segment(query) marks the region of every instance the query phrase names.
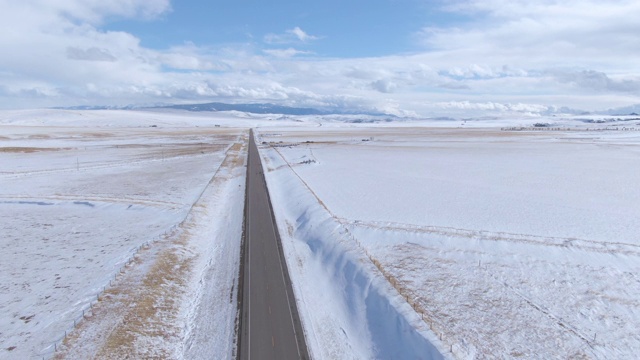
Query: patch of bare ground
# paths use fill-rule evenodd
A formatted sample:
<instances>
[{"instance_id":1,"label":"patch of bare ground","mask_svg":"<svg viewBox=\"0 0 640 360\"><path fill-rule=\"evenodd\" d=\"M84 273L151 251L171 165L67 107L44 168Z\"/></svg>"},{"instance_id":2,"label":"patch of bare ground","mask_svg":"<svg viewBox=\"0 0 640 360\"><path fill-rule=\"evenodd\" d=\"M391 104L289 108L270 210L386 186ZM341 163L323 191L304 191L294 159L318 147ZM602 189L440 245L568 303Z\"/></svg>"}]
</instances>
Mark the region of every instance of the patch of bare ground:
<instances>
[{"instance_id":1,"label":"patch of bare ground","mask_svg":"<svg viewBox=\"0 0 640 360\"><path fill-rule=\"evenodd\" d=\"M69 150L69 148L49 148L29 147L0 147L0 153L30 153L39 152L52 151Z\"/></svg>"},{"instance_id":2,"label":"patch of bare ground","mask_svg":"<svg viewBox=\"0 0 640 360\"><path fill-rule=\"evenodd\" d=\"M224 160L230 162L227 164L223 163L222 167L234 168L243 165L245 160L244 156L241 156L241 151L247 146L242 143L236 143L228 150L233 154Z\"/></svg>"},{"instance_id":3,"label":"patch of bare ground","mask_svg":"<svg viewBox=\"0 0 640 360\"><path fill-rule=\"evenodd\" d=\"M185 295L185 285L194 259L197 255L188 251L187 246L190 235L189 225L185 224L182 229L168 235L166 239L155 244L153 248L143 249L107 289L103 293L82 322L66 338L56 354L55 359L89 358L106 359L175 358L171 347L166 344L175 344L182 337L182 329L178 320L180 307ZM93 342L93 347L86 347L86 342Z\"/></svg>"},{"instance_id":4,"label":"patch of bare ground","mask_svg":"<svg viewBox=\"0 0 640 360\"><path fill-rule=\"evenodd\" d=\"M497 138L503 140L509 138L524 138L541 137L541 132L519 132L501 131L500 129L486 128L478 128L474 129L468 128L409 128L397 133L397 135L401 135L406 138L407 136L412 137L417 137L420 139L440 139L442 138L452 142L474 138L479 138L486 139ZM411 132L406 132L406 130L411 130Z\"/></svg>"},{"instance_id":5,"label":"patch of bare ground","mask_svg":"<svg viewBox=\"0 0 640 360\"><path fill-rule=\"evenodd\" d=\"M168 146L156 147L152 150L154 151L150 154L154 157L174 157L209 153L221 151L226 145L222 144L209 144L201 143L199 144L173 144Z\"/></svg>"},{"instance_id":6,"label":"patch of bare ground","mask_svg":"<svg viewBox=\"0 0 640 360\"><path fill-rule=\"evenodd\" d=\"M32 135L29 135L28 138L31 139L50 139L51 137L50 135L42 134L36 134Z\"/></svg>"},{"instance_id":7,"label":"patch of bare ground","mask_svg":"<svg viewBox=\"0 0 640 360\"><path fill-rule=\"evenodd\" d=\"M108 132L91 132L89 133L83 133L79 134L83 137L100 138L106 138L115 136L115 134Z\"/></svg>"},{"instance_id":8,"label":"patch of bare ground","mask_svg":"<svg viewBox=\"0 0 640 360\"><path fill-rule=\"evenodd\" d=\"M158 136L158 135L170 137L175 137L179 139L183 139L187 136L192 136L200 138L203 136L213 137L213 138L228 142L231 142L235 140L241 130L235 128L225 129L198 128L194 129L163 129L160 131L145 131L145 134L149 134L149 136L154 137Z\"/></svg>"},{"instance_id":9,"label":"patch of bare ground","mask_svg":"<svg viewBox=\"0 0 640 360\"><path fill-rule=\"evenodd\" d=\"M142 291L129 297L133 300L129 304L123 303L128 309L120 325L111 331L100 351L96 354L96 358L103 359L149 358L169 358L173 357L170 350L161 346L162 342L181 337L181 328L177 320L181 299L184 295L185 280L190 270L195 255L186 253L182 249L186 244L190 234L186 229L174 242L175 247L168 248L159 254L155 263L142 281ZM135 292L135 289L114 289L113 293L119 290L124 291ZM105 295L110 295L111 289Z\"/></svg>"},{"instance_id":10,"label":"patch of bare ground","mask_svg":"<svg viewBox=\"0 0 640 360\"><path fill-rule=\"evenodd\" d=\"M136 160L166 159L205 154L218 153L225 149L229 145L216 137L213 142L184 143L180 143L146 144L136 144L136 143L112 145L110 149L131 150L137 150L135 157Z\"/></svg>"}]
</instances>

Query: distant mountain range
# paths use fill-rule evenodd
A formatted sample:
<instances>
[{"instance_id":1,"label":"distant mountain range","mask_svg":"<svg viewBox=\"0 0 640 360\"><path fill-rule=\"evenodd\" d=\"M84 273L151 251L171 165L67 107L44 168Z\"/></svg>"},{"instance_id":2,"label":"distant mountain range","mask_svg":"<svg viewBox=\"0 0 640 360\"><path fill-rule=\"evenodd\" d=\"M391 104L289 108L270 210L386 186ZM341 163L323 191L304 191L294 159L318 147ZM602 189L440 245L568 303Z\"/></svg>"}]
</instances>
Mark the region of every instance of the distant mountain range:
<instances>
[{"instance_id":1,"label":"distant mountain range","mask_svg":"<svg viewBox=\"0 0 640 360\"><path fill-rule=\"evenodd\" d=\"M607 115L630 115L637 116L640 112L640 104L635 104L635 105L624 107L614 109L610 109L599 113Z\"/></svg>"},{"instance_id":2,"label":"distant mountain range","mask_svg":"<svg viewBox=\"0 0 640 360\"><path fill-rule=\"evenodd\" d=\"M335 109L325 110L303 107L292 107L279 105L268 103L244 104L230 104L226 103L212 102L213 103L196 104L174 105L163 106L159 108L177 109L191 111L237 111L256 114L270 114L293 115L359 115L382 116L395 117L394 115L378 112L356 111Z\"/></svg>"},{"instance_id":3,"label":"distant mountain range","mask_svg":"<svg viewBox=\"0 0 640 360\"><path fill-rule=\"evenodd\" d=\"M133 105L123 106L77 106L60 108L58 109L77 110L113 110L117 109L121 110L144 109L173 109L200 112L208 111L212 112L225 111L236 111L257 114L305 115L361 115L382 116L395 117L394 115L378 112L354 111L348 111L335 109L331 110L322 110L314 108L298 107L291 107L267 103L249 104L234 104L215 102L210 103L196 104L137 106Z\"/></svg>"},{"instance_id":4,"label":"distant mountain range","mask_svg":"<svg viewBox=\"0 0 640 360\"><path fill-rule=\"evenodd\" d=\"M213 102L214 103L175 105L163 106L159 108L177 109L197 112L204 111L237 111L258 114L272 114L295 115L324 115L332 113L312 108L303 108L282 106L268 103L254 104L232 104Z\"/></svg>"},{"instance_id":5,"label":"distant mountain range","mask_svg":"<svg viewBox=\"0 0 640 360\"><path fill-rule=\"evenodd\" d=\"M52 107L52 109L69 110L126 110L139 109L143 107L139 106L132 105L120 106L113 106L91 105L78 105L80 106L58 107Z\"/></svg>"},{"instance_id":6,"label":"distant mountain range","mask_svg":"<svg viewBox=\"0 0 640 360\"><path fill-rule=\"evenodd\" d=\"M172 109L197 112L236 111L255 114L301 115L355 115L384 116L390 118L398 118L395 115L379 112L332 109L326 110L307 107L292 107L279 105L268 103L254 103L234 104L215 102L209 103L171 105L167 104L141 105L113 106L78 106L59 108L56 109L79 110L122 110L145 109ZM568 114L579 115L637 115L640 111L640 104L635 105L600 111L589 112L581 110L564 107L558 108L554 107L550 107L545 111L540 112L540 115Z\"/></svg>"}]
</instances>

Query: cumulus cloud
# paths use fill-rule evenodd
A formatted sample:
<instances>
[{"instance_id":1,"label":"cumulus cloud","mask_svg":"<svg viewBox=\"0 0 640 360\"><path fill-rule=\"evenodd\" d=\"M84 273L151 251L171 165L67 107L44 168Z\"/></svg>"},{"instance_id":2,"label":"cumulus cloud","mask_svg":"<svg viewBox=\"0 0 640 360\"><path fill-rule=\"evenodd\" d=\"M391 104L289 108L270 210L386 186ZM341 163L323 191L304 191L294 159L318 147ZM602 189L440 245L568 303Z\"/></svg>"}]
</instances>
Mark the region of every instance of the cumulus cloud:
<instances>
[{"instance_id":1,"label":"cumulus cloud","mask_svg":"<svg viewBox=\"0 0 640 360\"><path fill-rule=\"evenodd\" d=\"M482 102L458 101L452 101L450 102L442 102L434 104L444 109L471 110L486 110L502 112L534 113L540 113L549 110L549 107L545 105L535 104L528 104L518 103L514 104L508 103Z\"/></svg>"},{"instance_id":2,"label":"cumulus cloud","mask_svg":"<svg viewBox=\"0 0 640 360\"><path fill-rule=\"evenodd\" d=\"M397 88L397 84L390 80L386 79L381 79L373 82L369 85L375 90L384 93L390 93L394 92Z\"/></svg>"},{"instance_id":3,"label":"cumulus cloud","mask_svg":"<svg viewBox=\"0 0 640 360\"><path fill-rule=\"evenodd\" d=\"M531 66L555 66L563 60L572 65L594 68L603 64L618 68L623 67L630 69L633 65L621 56L640 56L640 48L633 45L640 30L640 23L631 14L640 13L640 2L628 0L614 0L605 2L594 0L545 0L532 2L524 0L457 0L446 5L445 10L471 17L473 21L452 27L425 27L419 36L427 48L434 51L460 55L461 59L476 61L481 60L489 65L520 64Z\"/></svg>"},{"instance_id":4,"label":"cumulus cloud","mask_svg":"<svg viewBox=\"0 0 640 360\"><path fill-rule=\"evenodd\" d=\"M632 14L640 14L640 2L628 0L597 1L593 0L455 0L444 2L441 10L462 16L455 26L426 27L414 36L419 40L413 53L365 58L321 58L313 52L314 43L321 38L296 27L277 34L266 34L262 41L216 47L185 43L162 50L145 48L137 37L130 33L104 30L102 25L113 19L154 19L171 13L170 0L62 0L58 1L30 0L16 1L0 0L0 47L5 55L0 58L0 106L13 106L21 99L32 106L55 105L216 100L243 101L266 101L298 106L347 107L354 109L383 109L398 114L416 111L425 116L442 112L543 112L546 106L568 106L587 109L615 107L640 102L640 72L637 66L640 50L636 43L640 25Z\"/></svg>"},{"instance_id":5,"label":"cumulus cloud","mask_svg":"<svg viewBox=\"0 0 640 360\"><path fill-rule=\"evenodd\" d=\"M599 91L628 92L635 93L640 93L640 79L628 79L630 78L616 80L609 77L606 73L593 70L585 70L583 71L575 71L571 72L561 71L550 71L549 73L556 78L559 82L572 84L578 88Z\"/></svg>"},{"instance_id":6,"label":"cumulus cloud","mask_svg":"<svg viewBox=\"0 0 640 360\"><path fill-rule=\"evenodd\" d=\"M456 66L442 70L441 73L450 77L471 79L486 78L492 78L515 75L510 73L507 66L495 66L481 65L472 63L465 66ZM519 74L522 75L527 75L524 71Z\"/></svg>"},{"instance_id":7,"label":"cumulus cloud","mask_svg":"<svg viewBox=\"0 0 640 360\"><path fill-rule=\"evenodd\" d=\"M532 2L523 0L455 0L443 3L443 10L470 20L437 27L427 26L417 35L425 49L414 57L434 67L443 81L437 86L454 91L448 95L461 102L468 98L492 100L477 103L506 103L499 100L543 101L553 105L568 105L591 109L605 106L609 102L620 104L638 102L638 83L640 76L635 60L640 56L640 47L632 45L640 31L640 24L631 14L640 13L640 2L628 0L616 0L604 2L593 0L545 0ZM508 107L495 107L507 111Z\"/></svg>"},{"instance_id":8,"label":"cumulus cloud","mask_svg":"<svg viewBox=\"0 0 640 360\"><path fill-rule=\"evenodd\" d=\"M7 69L11 74L10 78L0 73L0 78L13 93L36 88L58 88L57 93L72 94L76 91L81 92L87 83L98 83L106 86L121 86L135 82L148 82L160 76L157 70L159 66L152 61L156 54L139 46L139 39L127 33L101 31L92 24L102 23L109 16L132 17L156 16L168 10L168 1L117 0L112 2L63 0L52 2L47 1L27 0L19 2L0 0L0 47L7 56L0 57L0 68Z\"/></svg>"}]
</instances>

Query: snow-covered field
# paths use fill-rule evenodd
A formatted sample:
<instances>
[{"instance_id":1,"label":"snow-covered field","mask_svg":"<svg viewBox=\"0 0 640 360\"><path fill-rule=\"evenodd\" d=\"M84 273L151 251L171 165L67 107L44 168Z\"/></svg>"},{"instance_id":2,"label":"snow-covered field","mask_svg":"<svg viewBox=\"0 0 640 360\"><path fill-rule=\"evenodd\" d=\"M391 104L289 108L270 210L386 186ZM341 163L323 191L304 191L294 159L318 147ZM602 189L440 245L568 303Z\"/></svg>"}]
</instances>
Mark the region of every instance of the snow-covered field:
<instances>
[{"instance_id":1,"label":"snow-covered field","mask_svg":"<svg viewBox=\"0 0 640 360\"><path fill-rule=\"evenodd\" d=\"M69 358L117 357L118 351L104 352L119 335L120 348L132 354L191 354L190 359L207 347L231 354L236 306L232 288L237 280L238 259L228 255L239 252L244 192L244 166L247 129L227 127L236 119L136 112L79 112L40 110L0 112L0 248L3 255L0 264L0 359L49 358L62 347ZM217 311L207 319L217 318L217 336L205 344L195 329L203 323L201 298L224 290ZM154 295L153 307L163 306L162 319L139 319L139 329L126 329L122 322L131 321L132 314L117 314L116 307L144 307L145 295ZM154 278L162 282L161 291L153 284ZM166 274L181 275L181 279L169 279ZM217 271L211 271L213 261Z\"/></svg>"},{"instance_id":2,"label":"snow-covered field","mask_svg":"<svg viewBox=\"0 0 640 360\"><path fill-rule=\"evenodd\" d=\"M440 122L379 127L326 125L319 129L273 128L259 132L267 178L288 254L312 353L320 358L422 357L426 356L424 339L439 348L444 356L456 358L583 358L634 359L640 351L640 231L640 131L633 121L617 127L567 118L556 130L533 128L508 120L449 124ZM516 127L518 131L502 131L500 127ZM392 337L402 330L406 336Z\"/></svg>"},{"instance_id":3,"label":"snow-covered field","mask_svg":"<svg viewBox=\"0 0 640 360\"><path fill-rule=\"evenodd\" d=\"M94 111L22 110L0 112L0 325L0 359L85 358L227 358L234 357L238 269L244 198L247 128L255 128L271 196L310 352L315 359L426 358L565 358L632 359L640 352L640 237L640 189L640 120L613 118L486 119L481 121L431 121L360 119L356 116L284 116L166 111Z\"/></svg>"}]
</instances>

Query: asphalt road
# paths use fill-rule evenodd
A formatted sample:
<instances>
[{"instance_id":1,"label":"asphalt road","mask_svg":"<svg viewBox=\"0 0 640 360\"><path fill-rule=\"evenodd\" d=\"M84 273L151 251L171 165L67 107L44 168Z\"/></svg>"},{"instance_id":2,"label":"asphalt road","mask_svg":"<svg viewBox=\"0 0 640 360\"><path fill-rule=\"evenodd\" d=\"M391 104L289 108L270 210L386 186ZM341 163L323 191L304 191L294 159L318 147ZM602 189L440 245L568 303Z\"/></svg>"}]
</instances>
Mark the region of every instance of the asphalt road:
<instances>
[{"instance_id":1,"label":"asphalt road","mask_svg":"<svg viewBox=\"0 0 640 360\"><path fill-rule=\"evenodd\" d=\"M241 319L238 358L243 360L248 359L309 359L292 289L282 251L280 240L272 210L260 159L252 132L250 139L247 172L247 185L245 217L245 236L242 256Z\"/></svg>"}]
</instances>

